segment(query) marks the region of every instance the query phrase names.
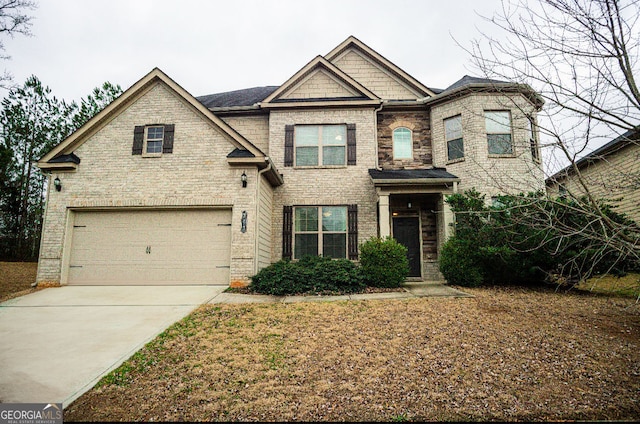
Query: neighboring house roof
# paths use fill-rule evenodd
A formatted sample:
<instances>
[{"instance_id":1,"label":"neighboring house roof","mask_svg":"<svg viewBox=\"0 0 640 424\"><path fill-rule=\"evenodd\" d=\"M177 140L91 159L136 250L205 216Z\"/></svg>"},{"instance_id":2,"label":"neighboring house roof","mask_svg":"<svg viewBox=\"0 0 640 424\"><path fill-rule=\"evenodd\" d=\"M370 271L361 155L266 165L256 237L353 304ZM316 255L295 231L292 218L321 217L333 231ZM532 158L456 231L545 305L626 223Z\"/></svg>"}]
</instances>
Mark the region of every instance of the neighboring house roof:
<instances>
[{"instance_id":1,"label":"neighboring house roof","mask_svg":"<svg viewBox=\"0 0 640 424\"><path fill-rule=\"evenodd\" d=\"M396 185L409 184L428 184L454 182L461 181L458 177L448 172L443 168L432 167L434 168L422 169L385 170L371 169L367 170L375 185L379 185L392 184Z\"/></svg>"},{"instance_id":2,"label":"neighboring house roof","mask_svg":"<svg viewBox=\"0 0 640 424\"><path fill-rule=\"evenodd\" d=\"M196 97L197 100L209 109L221 108L240 107L252 106L262 101L280 87L278 86L263 86L220 93L201 96Z\"/></svg>"},{"instance_id":3,"label":"neighboring house roof","mask_svg":"<svg viewBox=\"0 0 640 424\"><path fill-rule=\"evenodd\" d=\"M633 129L629 130L602 146L576 161L575 165L580 169L596 161L602 160L607 156L615 153L627 146L631 144L638 144L640 141L640 126ZM546 184L550 185L574 172L573 165L569 165L546 179Z\"/></svg>"}]
</instances>

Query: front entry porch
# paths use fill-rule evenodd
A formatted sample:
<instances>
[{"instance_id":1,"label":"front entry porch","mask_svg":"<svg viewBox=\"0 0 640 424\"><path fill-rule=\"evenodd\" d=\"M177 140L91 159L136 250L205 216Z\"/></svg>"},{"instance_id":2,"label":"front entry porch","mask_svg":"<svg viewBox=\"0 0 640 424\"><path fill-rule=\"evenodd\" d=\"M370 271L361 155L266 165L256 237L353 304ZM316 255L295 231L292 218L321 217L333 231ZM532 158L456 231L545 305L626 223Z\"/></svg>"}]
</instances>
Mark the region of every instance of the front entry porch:
<instances>
[{"instance_id":1,"label":"front entry porch","mask_svg":"<svg viewBox=\"0 0 640 424\"><path fill-rule=\"evenodd\" d=\"M440 167L424 170L369 170L378 195L378 226L380 237L391 236L407 248L410 269L409 276L411 280L443 280L438 268L438 256L440 248L449 236L452 228L453 215L444 200L444 196L457 192L457 186L459 179Z\"/></svg>"}]
</instances>

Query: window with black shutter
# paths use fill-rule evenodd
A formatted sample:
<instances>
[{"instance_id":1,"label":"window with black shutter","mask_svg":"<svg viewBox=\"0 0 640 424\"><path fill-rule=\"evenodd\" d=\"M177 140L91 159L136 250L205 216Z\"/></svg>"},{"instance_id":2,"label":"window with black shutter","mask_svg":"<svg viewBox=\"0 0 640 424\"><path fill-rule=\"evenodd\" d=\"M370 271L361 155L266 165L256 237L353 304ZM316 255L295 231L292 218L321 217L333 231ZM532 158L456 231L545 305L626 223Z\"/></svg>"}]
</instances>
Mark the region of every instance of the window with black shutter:
<instances>
[{"instance_id":1,"label":"window with black shutter","mask_svg":"<svg viewBox=\"0 0 640 424\"><path fill-rule=\"evenodd\" d=\"M168 154L173 152L175 124L155 124L153 125L139 126L135 126L134 131L134 136L132 150L132 155L141 155L147 157L156 157L164 154Z\"/></svg>"}]
</instances>

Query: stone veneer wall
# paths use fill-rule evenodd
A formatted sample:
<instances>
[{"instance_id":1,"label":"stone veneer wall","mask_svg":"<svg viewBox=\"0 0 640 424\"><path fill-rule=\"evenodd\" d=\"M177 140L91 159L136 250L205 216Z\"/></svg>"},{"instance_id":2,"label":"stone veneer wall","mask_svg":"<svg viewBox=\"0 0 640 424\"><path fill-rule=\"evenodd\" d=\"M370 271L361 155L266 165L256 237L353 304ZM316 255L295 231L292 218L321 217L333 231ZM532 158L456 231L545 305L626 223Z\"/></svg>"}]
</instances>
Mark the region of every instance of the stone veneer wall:
<instances>
[{"instance_id":1,"label":"stone veneer wall","mask_svg":"<svg viewBox=\"0 0 640 424\"><path fill-rule=\"evenodd\" d=\"M378 153L379 165L384 169L416 169L430 167L433 161L431 134L431 123L428 111L405 112L383 112L378 113L378 122L377 126L378 132ZM397 160L393 158L393 131L400 127L406 127L412 131L413 145L413 158Z\"/></svg>"}]
</instances>

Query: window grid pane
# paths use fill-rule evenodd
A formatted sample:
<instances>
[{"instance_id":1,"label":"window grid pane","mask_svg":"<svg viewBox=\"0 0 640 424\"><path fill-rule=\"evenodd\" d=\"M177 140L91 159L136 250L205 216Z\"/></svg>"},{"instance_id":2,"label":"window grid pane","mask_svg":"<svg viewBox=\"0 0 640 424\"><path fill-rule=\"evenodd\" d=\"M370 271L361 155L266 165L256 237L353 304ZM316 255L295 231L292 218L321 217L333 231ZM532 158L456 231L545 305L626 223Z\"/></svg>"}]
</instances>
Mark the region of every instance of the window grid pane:
<instances>
[{"instance_id":1,"label":"window grid pane","mask_svg":"<svg viewBox=\"0 0 640 424\"><path fill-rule=\"evenodd\" d=\"M346 258L346 234L343 233L339 234L323 234L323 256L327 257L336 258Z\"/></svg>"},{"instance_id":2,"label":"window grid pane","mask_svg":"<svg viewBox=\"0 0 640 424\"><path fill-rule=\"evenodd\" d=\"M326 125L322 127L322 141L323 145L345 146L346 142L346 127L343 125Z\"/></svg>"},{"instance_id":3,"label":"window grid pane","mask_svg":"<svg viewBox=\"0 0 640 424\"><path fill-rule=\"evenodd\" d=\"M147 127L147 138L146 153L162 153L162 148L164 133L164 127L160 126L154 127Z\"/></svg>"},{"instance_id":4,"label":"window grid pane","mask_svg":"<svg viewBox=\"0 0 640 424\"><path fill-rule=\"evenodd\" d=\"M343 165L345 162L345 150L343 146L324 146L323 149L323 165Z\"/></svg>"},{"instance_id":5,"label":"window grid pane","mask_svg":"<svg viewBox=\"0 0 640 424\"><path fill-rule=\"evenodd\" d=\"M318 147L296 147L296 166L318 166Z\"/></svg>"},{"instance_id":6,"label":"window grid pane","mask_svg":"<svg viewBox=\"0 0 640 424\"><path fill-rule=\"evenodd\" d=\"M512 154L511 134L487 134L488 140L489 154Z\"/></svg>"},{"instance_id":7,"label":"window grid pane","mask_svg":"<svg viewBox=\"0 0 640 424\"><path fill-rule=\"evenodd\" d=\"M465 157L464 156L464 152L463 139L459 138L460 139L451 140L447 142L448 156L448 160L453 160Z\"/></svg>"},{"instance_id":8,"label":"window grid pane","mask_svg":"<svg viewBox=\"0 0 640 424\"><path fill-rule=\"evenodd\" d=\"M296 232L307 231L318 231L318 208L314 207L300 207L295 209L295 228Z\"/></svg>"},{"instance_id":9,"label":"window grid pane","mask_svg":"<svg viewBox=\"0 0 640 424\"><path fill-rule=\"evenodd\" d=\"M318 234L312 233L314 234L295 234L295 244L294 259L300 259L305 256L309 255L314 256L318 256Z\"/></svg>"}]
</instances>

